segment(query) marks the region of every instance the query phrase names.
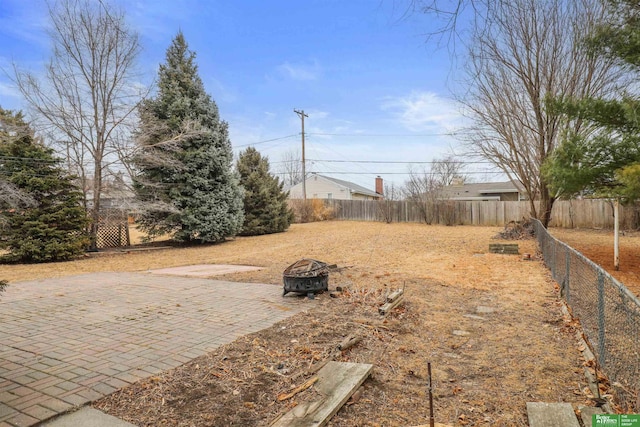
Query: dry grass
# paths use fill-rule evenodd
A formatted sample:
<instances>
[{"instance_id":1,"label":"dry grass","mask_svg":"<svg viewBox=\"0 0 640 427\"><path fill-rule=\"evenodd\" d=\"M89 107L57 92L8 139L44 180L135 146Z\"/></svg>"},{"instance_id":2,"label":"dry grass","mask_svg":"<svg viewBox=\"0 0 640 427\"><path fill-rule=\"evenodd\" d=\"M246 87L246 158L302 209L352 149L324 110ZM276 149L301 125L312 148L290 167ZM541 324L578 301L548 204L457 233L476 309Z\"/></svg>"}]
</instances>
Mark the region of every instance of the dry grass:
<instances>
[{"instance_id":1,"label":"dry grass","mask_svg":"<svg viewBox=\"0 0 640 427\"><path fill-rule=\"evenodd\" d=\"M181 367L127 388L98 403L100 408L142 426L268 425L271 420L313 392L311 388L290 401L276 402L277 394L307 380L306 369L323 359L347 334L358 333L364 341L339 356L338 360L374 363L374 376L366 385L360 401L344 407L332 420L331 426L403 426L427 423L426 362L432 361L434 378L436 421L456 425L526 426L526 401L563 401L573 403L590 403L582 373L582 362L570 321L562 318L556 288L540 260L526 261L518 256L488 254L488 245L500 229L483 227L451 227L335 221L295 225L286 233L264 236L238 238L223 244L188 248L99 255L68 263L33 266L2 266L0 277L15 281L98 271L133 271L201 263L242 264L265 267L261 271L227 275L228 280L280 284L282 271L295 260L308 256L346 268L331 276L330 285L350 284L352 290L336 299L321 294L309 312L297 315L266 330L248 336ZM376 310L389 289L406 287L406 302L385 320L380 318ZM521 253L536 253L535 240L518 241ZM489 307L495 311L484 314L483 307Z\"/></svg>"}]
</instances>

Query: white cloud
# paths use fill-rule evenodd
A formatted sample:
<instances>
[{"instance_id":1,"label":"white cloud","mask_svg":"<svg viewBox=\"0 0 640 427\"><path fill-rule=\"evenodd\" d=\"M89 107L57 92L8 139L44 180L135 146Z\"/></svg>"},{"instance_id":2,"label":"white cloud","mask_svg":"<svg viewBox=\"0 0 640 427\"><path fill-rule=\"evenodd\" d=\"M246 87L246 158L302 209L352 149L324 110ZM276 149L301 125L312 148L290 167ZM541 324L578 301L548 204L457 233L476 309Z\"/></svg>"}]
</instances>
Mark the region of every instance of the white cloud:
<instances>
[{"instance_id":1,"label":"white cloud","mask_svg":"<svg viewBox=\"0 0 640 427\"><path fill-rule=\"evenodd\" d=\"M221 81L213 77L207 77L205 86L207 90L217 104L225 103L228 104L236 103L239 99L238 94L234 91L232 87L226 85Z\"/></svg>"},{"instance_id":2,"label":"white cloud","mask_svg":"<svg viewBox=\"0 0 640 427\"><path fill-rule=\"evenodd\" d=\"M118 2L126 11L128 20L135 29L139 31L142 36L149 39L154 42L161 42L166 43L168 37L173 38L179 29L181 29L180 23L188 22L191 17L197 14L204 14L207 5L200 4L195 0L174 0L170 2L151 0L139 0L134 2L130 2L126 0L118 0Z\"/></svg>"},{"instance_id":3,"label":"white cloud","mask_svg":"<svg viewBox=\"0 0 640 427\"><path fill-rule=\"evenodd\" d=\"M432 92L421 92L415 91L407 96L387 98L382 104L381 108L386 111L390 111L399 122L407 129L413 131L443 131L448 132L453 130L461 125L462 117L454 102L440 97Z\"/></svg>"},{"instance_id":4,"label":"white cloud","mask_svg":"<svg viewBox=\"0 0 640 427\"><path fill-rule=\"evenodd\" d=\"M285 76L294 80L302 81L306 81L315 80L320 76L321 69L317 61L314 61L310 64L293 64L289 62L285 62L277 67L279 73Z\"/></svg>"},{"instance_id":5,"label":"white cloud","mask_svg":"<svg viewBox=\"0 0 640 427\"><path fill-rule=\"evenodd\" d=\"M5 83L0 81L0 96L5 97L21 98L21 95L17 88L14 85Z\"/></svg>"},{"instance_id":6,"label":"white cloud","mask_svg":"<svg viewBox=\"0 0 640 427\"><path fill-rule=\"evenodd\" d=\"M49 25L47 9L45 1L33 2L35 1L27 2L23 0L3 0L5 15L0 16L0 32L29 44L38 49L46 48L49 44L49 38L45 31ZM5 50L10 47L4 46Z\"/></svg>"},{"instance_id":7,"label":"white cloud","mask_svg":"<svg viewBox=\"0 0 640 427\"><path fill-rule=\"evenodd\" d=\"M330 113L325 111L315 110L307 110L306 113L307 114L315 120L321 120L329 117Z\"/></svg>"}]
</instances>

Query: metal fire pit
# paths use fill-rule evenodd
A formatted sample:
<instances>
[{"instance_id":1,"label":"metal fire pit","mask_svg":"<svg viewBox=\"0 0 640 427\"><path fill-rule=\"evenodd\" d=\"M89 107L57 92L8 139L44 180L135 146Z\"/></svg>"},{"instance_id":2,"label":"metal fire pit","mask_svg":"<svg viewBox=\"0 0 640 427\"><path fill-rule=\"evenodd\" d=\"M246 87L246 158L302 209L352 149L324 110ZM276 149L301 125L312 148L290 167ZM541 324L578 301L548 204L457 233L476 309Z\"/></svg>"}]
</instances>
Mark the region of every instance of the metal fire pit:
<instances>
[{"instance_id":1,"label":"metal fire pit","mask_svg":"<svg viewBox=\"0 0 640 427\"><path fill-rule=\"evenodd\" d=\"M320 292L328 290L328 283L329 269L326 263L311 259L302 259L287 267L283 273L284 289L283 296L290 292L307 294L312 299L314 294Z\"/></svg>"}]
</instances>

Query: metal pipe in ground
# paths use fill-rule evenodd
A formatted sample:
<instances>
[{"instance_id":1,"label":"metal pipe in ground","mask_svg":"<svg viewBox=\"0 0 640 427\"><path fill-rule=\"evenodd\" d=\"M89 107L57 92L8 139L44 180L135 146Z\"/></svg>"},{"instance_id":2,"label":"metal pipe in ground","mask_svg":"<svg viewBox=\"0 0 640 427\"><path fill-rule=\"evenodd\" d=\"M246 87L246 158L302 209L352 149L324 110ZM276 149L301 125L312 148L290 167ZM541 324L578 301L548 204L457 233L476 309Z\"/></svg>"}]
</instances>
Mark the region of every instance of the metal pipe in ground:
<instances>
[{"instance_id":1,"label":"metal pipe in ground","mask_svg":"<svg viewBox=\"0 0 640 427\"><path fill-rule=\"evenodd\" d=\"M432 381L431 364L432 363L428 362L428 381L429 401L430 423L430 427L434 427L435 425L434 413L433 404Z\"/></svg>"}]
</instances>

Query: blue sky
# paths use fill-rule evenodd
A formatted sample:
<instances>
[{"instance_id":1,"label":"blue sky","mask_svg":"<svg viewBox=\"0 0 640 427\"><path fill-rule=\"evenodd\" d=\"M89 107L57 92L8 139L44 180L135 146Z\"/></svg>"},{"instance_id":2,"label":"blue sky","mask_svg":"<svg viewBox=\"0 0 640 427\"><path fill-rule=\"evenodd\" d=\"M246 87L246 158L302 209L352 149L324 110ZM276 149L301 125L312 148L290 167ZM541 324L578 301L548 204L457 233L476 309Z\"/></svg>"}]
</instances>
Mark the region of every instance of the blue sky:
<instances>
[{"instance_id":1,"label":"blue sky","mask_svg":"<svg viewBox=\"0 0 640 427\"><path fill-rule=\"evenodd\" d=\"M118 2L123 8L132 27L140 33L143 50L139 63L141 83L148 84L153 81L159 64L164 61L165 51L178 30L182 30L191 49L196 52L200 74L207 90L218 104L222 118L229 123L231 139L236 152L251 143L268 158L277 172L283 153L300 149L300 120L292 109L303 109L309 116L305 121L307 169L355 182L373 189L375 175L400 184L406 179L408 164L328 162L322 160L424 162L445 156L458 142L447 134L462 124L458 107L450 100L448 85L457 77L448 50L427 42L426 33L435 26L431 17L421 14L405 15L409 0L308 0L301 2L278 0L133 0ZM43 0L0 0L0 67L10 72L12 63L38 73L50 54L46 32L46 8ZM0 106L17 110L26 107L6 75L0 73ZM259 142L283 137L275 141Z\"/></svg>"}]
</instances>

